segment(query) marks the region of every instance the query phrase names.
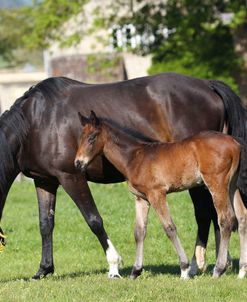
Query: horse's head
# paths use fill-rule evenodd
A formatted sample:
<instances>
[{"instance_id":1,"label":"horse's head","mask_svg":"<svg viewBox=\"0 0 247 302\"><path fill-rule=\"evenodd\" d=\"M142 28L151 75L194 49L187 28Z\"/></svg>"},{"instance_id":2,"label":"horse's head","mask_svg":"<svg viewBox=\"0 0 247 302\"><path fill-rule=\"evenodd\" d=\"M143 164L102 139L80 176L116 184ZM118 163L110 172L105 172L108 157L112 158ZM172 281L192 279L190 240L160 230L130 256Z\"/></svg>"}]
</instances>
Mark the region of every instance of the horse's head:
<instances>
[{"instance_id":1,"label":"horse's head","mask_svg":"<svg viewBox=\"0 0 247 302\"><path fill-rule=\"evenodd\" d=\"M83 117L79 111L78 113L79 117L82 127L82 133L80 138L79 145L76 155L74 163L76 168L82 170L80 171L85 171L89 163L99 154L103 151L103 147L102 128L100 121L95 114L92 110L89 118Z\"/></svg>"}]
</instances>

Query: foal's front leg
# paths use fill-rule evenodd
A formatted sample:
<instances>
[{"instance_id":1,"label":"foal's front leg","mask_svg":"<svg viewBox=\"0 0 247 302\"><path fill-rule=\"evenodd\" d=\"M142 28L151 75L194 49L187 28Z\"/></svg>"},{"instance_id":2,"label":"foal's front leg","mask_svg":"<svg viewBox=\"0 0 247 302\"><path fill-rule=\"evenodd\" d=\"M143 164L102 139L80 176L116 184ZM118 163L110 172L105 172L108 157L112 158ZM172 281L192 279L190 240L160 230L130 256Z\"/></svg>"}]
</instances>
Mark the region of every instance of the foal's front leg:
<instances>
[{"instance_id":1,"label":"foal's front leg","mask_svg":"<svg viewBox=\"0 0 247 302\"><path fill-rule=\"evenodd\" d=\"M189 262L187 257L178 237L175 224L172 220L169 210L166 199L166 195L162 192L158 191L153 191L148 194L148 199L158 215L162 225L168 237L172 242L179 258L181 271L181 278L184 279L188 279L189 277Z\"/></svg>"},{"instance_id":2,"label":"foal's front leg","mask_svg":"<svg viewBox=\"0 0 247 302\"><path fill-rule=\"evenodd\" d=\"M150 206L149 202L141 198L137 197L135 197L136 219L134 234L136 243L136 259L131 273L130 278L135 279L140 275L141 275L143 264L143 248L144 240L146 235L146 231L148 219L148 215Z\"/></svg>"}]
</instances>

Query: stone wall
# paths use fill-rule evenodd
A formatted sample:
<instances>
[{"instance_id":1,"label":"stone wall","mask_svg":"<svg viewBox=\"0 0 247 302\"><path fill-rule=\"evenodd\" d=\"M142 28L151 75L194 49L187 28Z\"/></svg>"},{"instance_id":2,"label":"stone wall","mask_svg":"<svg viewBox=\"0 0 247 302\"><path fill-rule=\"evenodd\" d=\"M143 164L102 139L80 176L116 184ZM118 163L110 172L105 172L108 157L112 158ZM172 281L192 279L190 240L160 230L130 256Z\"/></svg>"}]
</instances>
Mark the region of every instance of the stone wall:
<instances>
[{"instance_id":1,"label":"stone wall","mask_svg":"<svg viewBox=\"0 0 247 302\"><path fill-rule=\"evenodd\" d=\"M22 72L14 72L7 70L0 72L0 104L1 112L3 112L8 109L9 109L16 99L22 96L24 92L30 88L33 85L46 78L46 76L44 72L30 72L26 73Z\"/></svg>"},{"instance_id":2,"label":"stone wall","mask_svg":"<svg viewBox=\"0 0 247 302\"><path fill-rule=\"evenodd\" d=\"M125 71L123 59L121 56L114 54L95 54L85 55L76 54L72 55L68 55L54 58L50 61L50 71L52 76L64 76L78 80L83 82L92 83L102 83L106 82L119 81L125 79Z\"/></svg>"},{"instance_id":3,"label":"stone wall","mask_svg":"<svg viewBox=\"0 0 247 302\"><path fill-rule=\"evenodd\" d=\"M148 75L147 71L151 63L151 56L143 57L128 53L118 54L114 53L106 54L100 54L94 54L82 55L76 54L57 57L50 60L49 68L51 76L66 76L83 82L92 83L103 83L119 81Z\"/></svg>"}]
</instances>

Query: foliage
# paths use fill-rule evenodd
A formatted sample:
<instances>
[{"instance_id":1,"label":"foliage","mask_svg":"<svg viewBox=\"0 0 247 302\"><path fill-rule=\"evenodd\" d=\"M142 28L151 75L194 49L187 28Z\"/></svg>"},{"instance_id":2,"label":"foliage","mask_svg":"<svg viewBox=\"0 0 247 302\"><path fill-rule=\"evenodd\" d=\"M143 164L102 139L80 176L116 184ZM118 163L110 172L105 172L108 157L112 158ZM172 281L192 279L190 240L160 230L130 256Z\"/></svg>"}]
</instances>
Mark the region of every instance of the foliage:
<instances>
[{"instance_id":1,"label":"foliage","mask_svg":"<svg viewBox=\"0 0 247 302\"><path fill-rule=\"evenodd\" d=\"M233 76L242 71L243 62L241 58L237 56L235 49L234 33L238 28L247 23L246 0L173 0L161 1L131 0L101 1L93 2L95 8L90 20L92 24L92 28L86 28L84 22L84 6L89 0L73 0L69 1L63 0L34 0L33 6L6 11L0 10L0 54L6 58L10 58L12 49L23 46L31 48L45 48L55 41L59 42L61 46L68 46L78 43L85 34L89 34L93 31L104 27L108 29L129 24L133 25L135 29L135 38L139 37L140 41L136 48L130 50L143 55L148 54L153 54L153 64L149 73L155 73L163 71L175 71L205 78L217 78L225 81L236 89ZM68 21L72 18L75 22L74 26Z\"/></svg>"},{"instance_id":2,"label":"foliage","mask_svg":"<svg viewBox=\"0 0 247 302\"><path fill-rule=\"evenodd\" d=\"M112 15L104 22L108 28L114 24L134 24L136 31L136 35L142 36L142 41L134 51L144 55L149 53L153 54L153 64L150 70L151 74L163 71L174 71L204 78L217 78L225 81L232 86L236 88L233 78L234 74L240 72L243 65L242 58L238 57L235 51L234 38L234 32L240 26L247 23L247 5L245 0L235 0L231 1L225 0L184 0L150 1L139 0L127 2L116 1L112 10ZM119 18L115 11L125 4L125 8L129 7L129 14Z\"/></svg>"},{"instance_id":3,"label":"foliage","mask_svg":"<svg viewBox=\"0 0 247 302\"><path fill-rule=\"evenodd\" d=\"M9 62L14 59L14 51L21 49L42 49L49 46L53 41L59 41L61 45L70 45L79 41L82 37L82 24L79 22L74 30L68 31L65 24L71 17L75 17L83 10L83 6L88 0L73 0L69 1L63 0L46 0L42 1L38 0L34 0L32 6L26 6L9 9L0 9L0 61L3 59ZM65 30L68 34L64 35Z\"/></svg>"},{"instance_id":4,"label":"foliage","mask_svg":"<svg viewBox=\"0 0 247 302\"><path fill-rule=\"evenodd\" d=\"M42 1L38 0L35 0L32 7L27 8L29 14L31 18L31 22L29 25L32 29L28 36L24 37L24 41L26 45L32 48L35 47L39 47L44 48L50 45L53 41L57 41L65 45L70 45L79 41L82 37L82 26L81 22L84 21L79 19L77 21L76 28L67 28L66 23L72 17L76 19L76 16L83 11L83 5L89 1L87 0L73 0L69 1L63 0L46 0ZM70 32L66 36L65 32Z\"/></svg>"},{"instance_id":5,"label":"foliage","mask_svg":"<svg viewBox=\"0 0 247 302\"><path fill-rule=\"evenodd\" d=\"M208 78L216 78L225 81L236 90L237 88L233 78L237 72L241 72L242 60L237 55L235 51L234 38L234 29L238 26L247 21L245 1L220 1L200 1L200 5L195 1L180 1L181 6L179 7L177 1L168 1L167 14L167 21L166 25L171 28L175 27L176 31L154 51L153 61L153 65L150 70L150 73L157 73L157 71L176 71L199 77ZM232 20L226 21L222 18L222 13L233 12Z\"/></svg>"},{"instance_id":6,"label":"foliage","mask_svg":"<svg viewBox=\"0 0 247 302\"><path fill-rule=\"evenodd\" d=\"M26 26L26 15L23 8L13 9L0 9L0 58L4 59L9 61L13 59L13 50L20 48L22 44L21 37L28 34L28 30Z\"/></svg>"},{"instance_id":7,"label":"foliage","mask_svg":"<svg viewBox=\"0 0 247 302\"><path fill-rule=\"evenodd\" d=\"M124 279L112 281L107 279L107 268L106 258L99 243L82 218L77 208L61 188L58 192L55 220L56 224L54 234L54 257L56 271L54 275L40 281L32 282L29 279L38 267L41 253L41 241L38 229L38 209L34 185L29 181L14 183L8 196L1 225L7 236L7 243L4 252L0 254L1 267L0 282L0 296L4 302L21 301L97 301L191 301L195 302L204 301L212 302L219 301L246 301L247 297L246 287L247 280L237 280L236 270L238 266L236 260L239 256L239 242L236 233L232 234L230 250L234 261L233 270L228 272L218 280L214 280L211 275L212 268L215 261L215 250L213 229L210 235L207 252L208 268L205 274L187 282L180 280L178 260L171 243L165 235L153 210L150 211L147 237L145 241L144 260L144 271L141 277L135 281L128 279L135 256L135 246L133 233L134 219L134 207L133 196L129 194L126 184L103 185L95 184L90 184L91 189L99 210L104 220L105 227L112 241L123 258L124 265L120 272ZM169 195L169 205L180 236L181 241L189 257L192 256L196 234L195 220L191 201L188 194L184 192Z\"/></svg>"}]
</instances>

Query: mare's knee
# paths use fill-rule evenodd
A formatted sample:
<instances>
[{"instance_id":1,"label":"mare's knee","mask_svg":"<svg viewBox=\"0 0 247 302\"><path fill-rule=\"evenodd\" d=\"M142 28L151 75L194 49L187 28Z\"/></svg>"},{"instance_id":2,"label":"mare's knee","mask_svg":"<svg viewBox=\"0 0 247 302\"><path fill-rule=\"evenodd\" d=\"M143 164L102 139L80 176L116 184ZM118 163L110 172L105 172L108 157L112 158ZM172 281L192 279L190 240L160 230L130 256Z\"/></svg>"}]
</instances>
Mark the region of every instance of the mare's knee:
<instances>
[{"instance_id":1,"label":"mare's knee","mask_svg":"<svg viewBox=\"0 0 247 302\"><path fill-rule=\"evenodd\" d=\"M43 236L51 234L52 230L53 232L54 226L54 219L52 218L53 219L47 218L43 219L41 219L40 224L40 231Z\"/></svg>"},{"instance_id":2,"label":"mare's knee","mask_svg":"<svg viewBox=\"0 0 247 302\"><path fill-rule=\"evenodd\" d=\"M87 222L88 222L89 227L90 227L94 234L100 234L103 230L103 221L101 217L93 215L90 215Z\"/></svg>"}]
</instances>

